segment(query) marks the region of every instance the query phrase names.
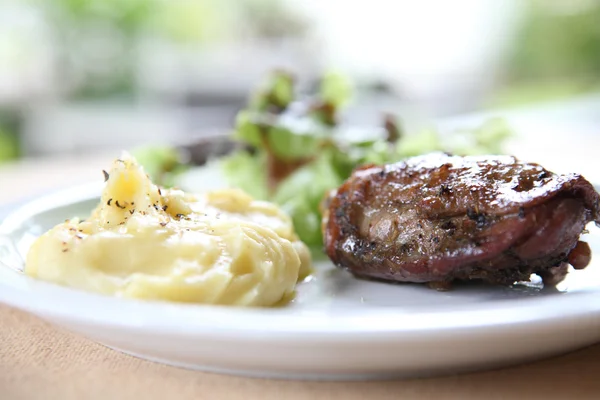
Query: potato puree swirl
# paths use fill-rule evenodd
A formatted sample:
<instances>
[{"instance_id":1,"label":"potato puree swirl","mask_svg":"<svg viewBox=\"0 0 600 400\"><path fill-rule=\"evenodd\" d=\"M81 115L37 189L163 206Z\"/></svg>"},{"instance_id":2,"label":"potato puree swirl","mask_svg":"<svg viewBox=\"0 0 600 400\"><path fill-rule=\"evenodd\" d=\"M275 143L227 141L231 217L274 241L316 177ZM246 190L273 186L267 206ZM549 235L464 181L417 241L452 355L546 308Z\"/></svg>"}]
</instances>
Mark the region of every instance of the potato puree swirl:
<instances>
[{"instance_id":1,"label":"potato puree swirl","mask_svg":"<svg viewBox=\"0 0 600 400\"><path fill-rule=\"evenodd\" d=\"M309 249L299 240L287 215L273 204L253 199L243 191L235 189L218 190L199 195L172 189L162 189L155 185L131 156L126 155L115 161L107 179L100 203L86 220L73 219L58 225L37 239L28 253L25 271L30 276L63 285L123 297L214 304L248 306L272 306L291 295L299 278L307 275L310 267Z\"/></svg>"}]
</instances>

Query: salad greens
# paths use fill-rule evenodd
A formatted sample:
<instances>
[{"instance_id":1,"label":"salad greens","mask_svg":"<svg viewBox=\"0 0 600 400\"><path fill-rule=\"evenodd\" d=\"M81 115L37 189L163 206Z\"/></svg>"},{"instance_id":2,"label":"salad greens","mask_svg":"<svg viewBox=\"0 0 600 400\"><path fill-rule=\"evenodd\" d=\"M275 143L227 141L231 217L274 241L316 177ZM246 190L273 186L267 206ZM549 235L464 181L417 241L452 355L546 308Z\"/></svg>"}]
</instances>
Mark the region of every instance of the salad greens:
<instances>
[{"instance_id":1,"label":"salad greens","mask_svg":"<svg viewBox=\"0 0 600 400\"><path fill-rule=\"evenodd\" d=\"M232 137L244 143L253 151L239 150L221 159L219 164L229 185L241 188L256 198L276 202L291 216L297 233L306 244L316 249L322 247L321 218L320 205L327 193L341 185L356 167L365 164L379 164L396 162L408 157L435 151L445 151L457 154L472 154L501 153L503 142L511 133L502 120L490 120L477 129L460 131L444 136L433 130L427 130L414 135L405 133L395 117L387 114L379 127L375 127L367 139L350 140L340 124L341 112L352 96L351 84L339 74L325 74L314 92L301 92L292 75L284 71L274 71L251 96L247 106L237 116ZM156 155L140 159L141 165L151 165L149 172L154 178L161 169L160 164L173 164L166 178L173 179L173 173L185 167L173 161L173 154L155 151Z\"/></svg>"},{"instance_id":2,"label":"salad greens","mask_svg":"<svg viewBox=\"0 0 600 400\"><path fill-rule=\"evenodd\" d=\"M352 91L349 84L342 76L335 74L325 74L316 93L302 93L296 89L294 80L287 72L275 71L254 94L246 109L239 113L235 126L234 137L254 147L256 153L238 152L223 159L222 164L225 175L231 184L241 188L258 198L276 202L291 216L296 230L303 241L309 245L317 247L322 245L320 205L326 193L342 184L357 166L365 164L378 164L396 162L407 157L434 151L447 151L459 154L500 153L503 140L510 134L501 120L491 120L476 130L459 132L455 136L443 137L433 130L406 136L393 116L386 116L381 127L375 129L384 132L387 139L381 138L353 141L346 139L343 130L338 123L343 105L349 101Z\"/></svg>"},{"instance_id":3,"label":"salad greens","mask_svg":"<svg viewBox=\"0 0 600 400\"><path fill-rule=\"evenodd\" d=\"M165 187L171 187L176 185L178 176L189 169L190 167L177 149L172 147L162 146L147 146L136 149L133 154L137 160L144 168L150 177L157 183Z\"/></svg>"}]
</instances>

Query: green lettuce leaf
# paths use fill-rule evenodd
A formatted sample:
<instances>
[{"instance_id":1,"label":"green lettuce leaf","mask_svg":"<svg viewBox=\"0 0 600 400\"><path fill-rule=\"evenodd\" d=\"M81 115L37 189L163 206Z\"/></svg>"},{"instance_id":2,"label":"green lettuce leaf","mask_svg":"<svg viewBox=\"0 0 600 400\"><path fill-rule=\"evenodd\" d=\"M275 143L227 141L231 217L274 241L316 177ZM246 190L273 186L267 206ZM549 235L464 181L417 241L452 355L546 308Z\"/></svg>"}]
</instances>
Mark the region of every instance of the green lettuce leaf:
<instances>
[{"instance_id":1,"label":"green lettuce leaf","mask_svg":"<svg viewBox=\"0 0 600 400\"><path fill-rule=\"evenodd\" d=\"M245 151L241 151L222 158L220 164L223 172L230 186L239 188L245 191L256 199L265 200L269 200L269 194L267 182L267 177L265 173L266 169L266 162L264 154L252 155Z\"/></svg>"}]
</instances>

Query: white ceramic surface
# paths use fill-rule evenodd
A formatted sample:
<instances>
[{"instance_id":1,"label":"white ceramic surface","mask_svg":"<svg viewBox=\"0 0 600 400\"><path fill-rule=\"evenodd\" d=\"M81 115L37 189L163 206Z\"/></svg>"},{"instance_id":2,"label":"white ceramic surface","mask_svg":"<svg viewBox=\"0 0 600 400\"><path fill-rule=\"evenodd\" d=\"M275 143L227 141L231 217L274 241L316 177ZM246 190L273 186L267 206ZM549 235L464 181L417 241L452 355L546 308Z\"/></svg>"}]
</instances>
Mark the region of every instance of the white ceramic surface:
<instances>
[{"instance_id":1,"label":"white ceramic surface","mask_svg":"<svg viewBox=\"0 0 600 400\"><path fill-rule=\"evenodd\" d=\"M0 266L0 301L35 314L46 320L106 345L143 358L196 369L256 376L313 379L355 379L418 376L491 368L555 355L600 341L600 264L596 258L586 270L574 271L557 288L543 289L538 282L506 288L472 284L458 285L450 292L437 292L418 285L398 285L358 280L326 261L318 261L316 275L300 285L296 299L288 306L277 309L249 309L127 300L88 293L34 280L5 266ZM0 227L0 262L17 268L32 240L45 230L67 218L86 215L95 204L101 186L94 184L46 196L24 206L9 216ZM590 234L585 236L596 254L600 254L600 230L590 225Z\"/></svg>"}]
</instances>

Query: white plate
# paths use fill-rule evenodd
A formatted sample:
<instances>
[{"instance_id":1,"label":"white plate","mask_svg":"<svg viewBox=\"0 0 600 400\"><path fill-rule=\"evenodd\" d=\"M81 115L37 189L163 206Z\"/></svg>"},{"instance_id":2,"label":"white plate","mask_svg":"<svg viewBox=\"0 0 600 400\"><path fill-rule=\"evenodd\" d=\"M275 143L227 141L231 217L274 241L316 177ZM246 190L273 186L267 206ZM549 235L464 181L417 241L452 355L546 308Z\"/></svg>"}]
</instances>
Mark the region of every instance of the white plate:
<instances>
[{"instance_id":1,"label":"white plate","mask_svg":"<svg viewBox=\"0 0 600 400\"><path fill-rule=\"evenodd\" d=\"M296 299L289 306L278 309L249 309L128 300L97 295L34 280L7 267L0 267L0 301L33 313L50 322L109 346L140 357L188 368L256 376L313 379L355 379L418 376L491 368L555 355L600 341L600 264L596 260L584 271L574 271L555 289L542 289L539 284L519 285L509 288L471 284L459 285L451 292L437 292L420 285L398 285L358 280L326 261L317 263L318 271L313 279L300 285ZM97 185L89 185L50 195L28 204L10 215L0 227L0 233L9 237L16 245L13 251L7 240L0 246L0 260L5 264L17 264L35 237L55 224L74 216L85 216L95 204L101 188ZM600 254L600 234L598 228L590 226L590 234L585 236L595 253Z\"/></svg>"}]
</instances>

